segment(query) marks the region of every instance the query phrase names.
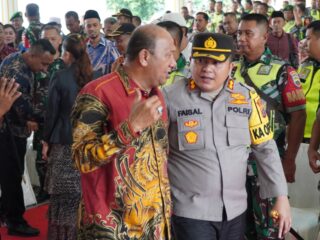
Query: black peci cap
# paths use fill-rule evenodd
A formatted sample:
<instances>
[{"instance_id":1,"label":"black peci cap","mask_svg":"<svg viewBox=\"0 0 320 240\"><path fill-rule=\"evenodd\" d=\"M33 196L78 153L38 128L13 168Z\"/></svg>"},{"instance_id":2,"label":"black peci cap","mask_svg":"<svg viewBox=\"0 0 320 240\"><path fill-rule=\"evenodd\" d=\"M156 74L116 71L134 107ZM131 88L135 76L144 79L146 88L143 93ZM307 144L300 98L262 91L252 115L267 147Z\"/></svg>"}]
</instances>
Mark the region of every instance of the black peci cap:
<instances>
[{"instance_id":1,"label":"black peci cap","mask_svg":"<svg viewBox=\"0 0 320 240\"><path fill-rule=\"evenodd\" d=\"M93 10L87 10L85 13L84 17L84 21L86 19L92 18L96 18L100 20L99 21L101 20L99 15L97 11Z\"/></svg>"}]
</instances>

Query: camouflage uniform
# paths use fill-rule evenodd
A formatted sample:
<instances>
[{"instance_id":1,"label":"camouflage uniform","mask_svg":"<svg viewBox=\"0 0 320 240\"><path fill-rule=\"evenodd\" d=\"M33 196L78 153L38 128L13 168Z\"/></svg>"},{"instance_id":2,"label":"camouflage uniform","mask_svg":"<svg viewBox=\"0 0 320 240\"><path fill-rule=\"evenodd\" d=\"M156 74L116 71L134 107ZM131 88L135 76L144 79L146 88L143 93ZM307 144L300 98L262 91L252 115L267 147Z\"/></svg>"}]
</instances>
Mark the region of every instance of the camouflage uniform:
<instances>
[{"instance_id":1,"label":"camouflage uniform","mask_svg":"<svg viewBox=\"0 0 320 240\"><path fill-rule=\"evenodd\" d=\"M42 145L41 140L43 140L43 134L46 111L48 99L48 92L50 80L55 72L59 70L64 68L64 63L62 59L58 58L49 66L47 73L40 72L35 75L35 82L33 92L34 90L34 96L33 105L36 113L41 116L38 123L39 127L38 131L34 132L33 143L33 149L37 152L36 157L36 169L39 177L40 189L40 193L44 192L43 191L44 181L46 173L47 166L46 161L42 159Z\"/></svg>"},{"instance_id":2,"label":"camouflage uniform","mask_svg":"<svg viewBox=\"0 0 320 240\"><path fill-rule=\"evenodd\" d=\"M260 97L267 102L267 112L269 116L271 127L274 133L274 139L276 142L281 158L284 158L285 148L285 139L286 127L289 115L287 114L305 108L305 98L301 86L299 77L295 70L277 57L273 55L267 47L259 60L253 63L248 63L244 58L240 58L240 62L236 63L232 73L233 77L239 81L244 82L243 73L248 72L251 79L256 86L259 81L264 83L259 88L264 94L278 103L279 108L274 108L268 99L264 99L264 95ZM251 240L264 239L278 239L278 230L269 214L273 207L275 202L275 198L261 199L259 192L260 187L258 179L256 162L252 155L249 160L249 164L247 181L248 203L248 212L246 237ZM257 66L257 70L253 75L251 70ZM298 94L299 97L292 97L292 94Z\"/></svg>"},{"instance_id":3,"label":"camouflage uniform","mask_svg":"<svg viewBox=\"0 0 320 240\"><path fill-rule=\"evenodd\" d=\"M22 34L22 44L25 49L28 49L35 41L39 40L41 32L41 30L43 26L43 24L38 21L33 21L35 22L30 22L30 23L27 29L26 28Z\"/></svg>"}]
</instances>

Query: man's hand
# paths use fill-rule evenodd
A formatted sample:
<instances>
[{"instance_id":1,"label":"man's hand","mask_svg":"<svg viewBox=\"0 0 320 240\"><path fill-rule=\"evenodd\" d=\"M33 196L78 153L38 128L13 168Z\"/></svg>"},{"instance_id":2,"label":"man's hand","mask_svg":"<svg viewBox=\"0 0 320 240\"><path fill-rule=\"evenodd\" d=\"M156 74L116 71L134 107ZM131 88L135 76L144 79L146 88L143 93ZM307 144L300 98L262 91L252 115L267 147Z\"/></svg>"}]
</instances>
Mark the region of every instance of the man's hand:
<instances>
[{"instance_id":1,"label":"man's hand","mask_svg":"<svg viewBox=\"0 0 320 240\"><path fill-rule=\"evenodd\" d=\"M27 127L29 131L30 132L39 130L38 129L38 123L34 121L27 121Z\"/></svg>"},{"instance_id":2,"label":"man's hand","mask_svg":"<svg viewBox=\"0 0 320 240\"><path fill-rule=\"evenodd\" d=\"M320 155L318 151L314 150L309 148L308 152L309 164L311 168L314 173L319 173L320 171L320 165L317 165L317 161L320 160Z\"/></svg>"},{"instance_id":3,"label":"man's hand","mask_svg":"<svg viewBox=\"0 0 320 240\"><path fill-rule=\"evenodd\" d=\"M278 238L284 238L285 234L287 234L289 231L291 227L292 221L291 216L290 205L287 196L278 196L275 205L272 210L270 215L274 215L271 213L276 213L275 216L272 216L274 220L278 225L279 227L279 231Z\"/></svg>"},{"instance_id":4,"label":"man's hand","mask_svg":"<svg viewBox=\"0 0 320 240\"><path fill-rule=\"evenodd\" d=\"M15 100L21 96L21 92L17 91L18 87L19 89L19 84L15 83L15 80L13 79L2 78L0 81L0 117L2 117L6 112L10 110L11 107Z\"/></svg>"},{"instance_id":5,"label":"man's hand","mask_svg":"<svg viewBox=\"0 0 320 240\"><path fill-rule=\"evenodd\" d=\"M156 122L162 115L162 112L157 110L163 109L161 102L158 96L153 96L145 100L141 100L141 93L139 89L136 89L136 97L131 110L129 117L129 122L131 126L135 132L139 132L150 126Z\"/></svg>"},{"instance_id":6,"label":"man's hand","mask_svg":"<svg viewBox=\"0 0 320 240\"><path fill-rule=\"evenodd\" d=\"M286 179L288 183L292 183L295 182L295 178L296 166L295 159L293 158L288 157L285 155L282 161L284 172Z\"/></svg>"}]
</instances>

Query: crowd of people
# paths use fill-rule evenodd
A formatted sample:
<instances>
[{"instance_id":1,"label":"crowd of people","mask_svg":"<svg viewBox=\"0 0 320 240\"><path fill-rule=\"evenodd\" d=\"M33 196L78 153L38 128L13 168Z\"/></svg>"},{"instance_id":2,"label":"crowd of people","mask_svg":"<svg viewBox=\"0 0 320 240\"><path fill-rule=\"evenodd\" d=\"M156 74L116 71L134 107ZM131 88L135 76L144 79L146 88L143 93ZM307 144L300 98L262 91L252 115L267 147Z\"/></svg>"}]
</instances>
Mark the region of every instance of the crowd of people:
<instances>
[{"instance_id":1,"label":"crowd of people","mask_svg":"<svg viewBox=\"0 0 320 240\"><path fill-rule=\"evenodd\" d=\"M27 140L33 132L33 149L37 152L35 160L40 186L37 196L38 202L49 201L48 218L48 240L97 239L238 240L275 239L283 238L290 230L292 224L287 184L295 181L296 161L297 153L303 144L309 148L305 157L314 173L319 173L320 115L319 107L320 91L320 0L311 0L311 8L306 8L305 1L283 1L283 9L275 10L267 1L233 0L230 6L224 6L223 1L210 0L208 10L192 14L185 5L179 13L169 11L149 24L141 24L141 19L125 7L102 22L97 10L86 10L81 21L77 12L71 10L65 14L65 24L69 32L63 35L60 18L51 18L47 24L41 23L39 5L32 3L26 6L25 16L30 24L23 28L23 15L21 11L12 15L10 24L0 24L0 190L0 224L7 227L9 235L30 237L39 235L39 230L29 225L24 216L25 208L21 184L24 171Z\"/></svg>"}]
</instances>

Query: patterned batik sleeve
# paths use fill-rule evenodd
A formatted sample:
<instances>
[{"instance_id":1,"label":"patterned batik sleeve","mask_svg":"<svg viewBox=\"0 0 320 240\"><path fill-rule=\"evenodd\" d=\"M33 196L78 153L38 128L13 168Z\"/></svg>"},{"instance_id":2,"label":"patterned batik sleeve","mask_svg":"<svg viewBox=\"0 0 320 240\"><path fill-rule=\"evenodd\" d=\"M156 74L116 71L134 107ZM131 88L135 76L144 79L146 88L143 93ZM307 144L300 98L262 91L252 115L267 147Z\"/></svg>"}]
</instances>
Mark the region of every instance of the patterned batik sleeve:
<instances>
[{"instance_id":1,"label":"patterned batik sleeve","mask_svg":"<svg viewBox=\"0 0 320 240\"><path fill-rule=\"evenodd\" d=\"M293 67L287 66L284 70L280 76L279 84L281 84L282 94L282 99L287 113L290 113L296 111L301 110L306 108L306 101L304 93L301 84L299 76L295 69Z\"/></svg>"},{"instance_id":2,"label":"patterned batik sleeve","mask_svg":"<svg viewBox=\"0 0 320 240\"><path fill-rule=\"evenodd\" d=\"M270 125L268 117L266 112L266 108L264 103L260 98L258 94L254 91L250 91L251 101L252 107L252 111L250 115L249 124L251 139L251 141L253 145L257 145L265 142L272 139L273 137L273 133L270 127Z\"/></svg>"},{"instance_id":3,"label":"patterned batik sleeve","mask_svg":"<svg viewBox=\"0 0 320 240\"><path fill-rule=\"evenodd\" d=\"M133 132L128 121L124 121L112 131L105 131L108 129L109 111L105 105L100 100L93 96L88 94L78 95L72 114L73 134L73 144L72 148L73 152L73 158L77 167L81 172L85 173L93 171L99 167L112 161L120 152L124 151L131 141L137 137Z\"/></svg>"}]
</instances>

